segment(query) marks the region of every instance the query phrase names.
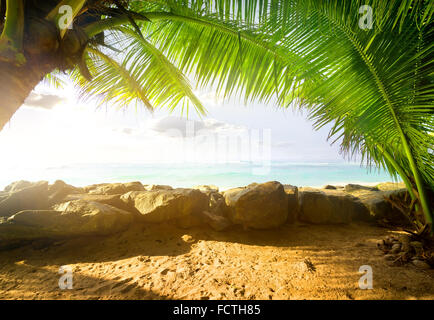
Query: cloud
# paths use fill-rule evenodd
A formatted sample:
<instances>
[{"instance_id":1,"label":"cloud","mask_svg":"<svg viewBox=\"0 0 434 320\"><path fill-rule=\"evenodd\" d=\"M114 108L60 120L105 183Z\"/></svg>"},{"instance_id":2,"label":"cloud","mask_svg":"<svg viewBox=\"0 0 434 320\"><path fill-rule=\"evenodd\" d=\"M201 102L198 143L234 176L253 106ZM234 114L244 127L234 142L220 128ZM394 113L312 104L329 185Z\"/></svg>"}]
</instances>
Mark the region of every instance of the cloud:
<instances>
[{"instance_id":1,"label":"cloud","mask_svg":"<svg viewBox=\"0 0 434 320\"><path fill-rule=\"evenodd\" d=\"M65 99L61 97L56 95L46 94L39 94L34 92L33 91L25 101L24 104L29 107L40 108L49 110L54 108L57 105L65 100Z\"/></svg>"},{"instance_id":2,"label":"cloud","mask_svg":"<svg viewBox=\"0 0 434 320\"><path fill-rule=\"evenodd\" d=\"M157 132L163 135L171 136L184 137L191 134L197 135L204 134L221 133L246 130L248 128L241 126L239 126L223 122L213 119L197 120L193 120L171 116L169 116L154 121L150 124L149 128L155 132Z\"/></svg>"}]
</instances>

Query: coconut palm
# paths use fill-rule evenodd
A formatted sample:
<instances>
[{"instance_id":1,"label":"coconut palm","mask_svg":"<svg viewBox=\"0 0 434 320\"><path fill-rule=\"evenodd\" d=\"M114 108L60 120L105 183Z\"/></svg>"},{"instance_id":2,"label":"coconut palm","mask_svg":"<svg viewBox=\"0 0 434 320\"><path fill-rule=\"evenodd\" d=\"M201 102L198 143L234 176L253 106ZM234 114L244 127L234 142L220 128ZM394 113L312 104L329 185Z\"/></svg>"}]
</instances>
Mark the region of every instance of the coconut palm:
<instances>
[{"instance_id":1,"label":"coconut palm","mask_svg":"<svg viewBox=\"0 0 434 320\"><path fill-rule=\"evenodd\" d=\"M200 84L217 84L218 91L228 96L235 92L249 99L257 99L287 107L292 104L308 110L316 128L332 124L329 138L340 142L344 153L349 156L361 154L366 164L384 168L394 177L400 176L405 183L412 199L410 210L416 209L414 215L432 226L432 196L434 189L434 141L432 133L434 128L433 35L432 20L434 5L432 1L328 0L242 1L221 0L212 2L214 6L206 6L207 1L185 1L183 12L202 11L226 24L238 24L239 47L224 30L206 29L204 23L186 25L181 21L148 25L147 35L184 71L194 73ZM186 43L184 34L180 30L188 29L188 46L181 44Z\"/></svg>"},{"instance_id":2,"label":"coconut palm","mask_svg":"<svg viewBox=\"0 0 434 320\"><path fill-rule=\"evenodd\" d=\"M246 101L257 100L285 107L296 105L307 109L317 128L333 123L329 137L341 143L343 151L349 156L361 153L367 164L387 169L392 176L401 176L419 212L423 212L427 223L433 224L427 192L434 190L433 145L433 66L432 15L434 11L433 2L418 0L391 1L369 0L150 0L143 1L110 0L1 0L2 33L0 40L0 93L3 98L0 110L0 129L6 123L38 82L44 77L55 84L58 72L67 72L81 89L83 97L98 97L102 103L114 103L127 106L137 101L150 109L163 106L172 109L179 107L188 109L192 104L201 114L205 111L184 74L192 76L199 87L213 87L220 95L245 97ZM373 16L371 29L368 12L367 24L359 23L362 16L360 8L365 5L371 6ZM65 5L70 7L71 19L65 19Z\"/></svg>"}]
</instances>

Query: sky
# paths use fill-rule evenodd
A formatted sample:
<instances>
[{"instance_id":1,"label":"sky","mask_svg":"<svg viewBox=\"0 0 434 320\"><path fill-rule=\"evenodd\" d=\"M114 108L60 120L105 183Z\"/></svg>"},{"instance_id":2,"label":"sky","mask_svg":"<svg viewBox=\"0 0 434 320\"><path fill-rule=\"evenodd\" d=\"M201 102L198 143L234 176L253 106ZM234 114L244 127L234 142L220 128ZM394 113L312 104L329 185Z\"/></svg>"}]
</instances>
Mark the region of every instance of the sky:
<instances>
[{"instance_id":1,"label":"sky","mask_svg":"<svg viewBox=\"0 0 434 320\"><path fill-rule=\"evenodd\" d=\"M81 163L150 163L195 162L210 163L214 162L261 161L318 162L341 162L345 161L340 153L338 144L331 146L327 139L328 127L318 131L313 130L312 123L300 111L277 109L271 105L255 103L247 105L235 100L225 101L218 100L211 91L196 91L208 112L206 116L200 117L194 110L190 110L188 117L179 110L172 112L162 109L151 113L144 108L131 107L120 109L114 106L108 107L98 107L96 102L79 100L77 92L70 83L62 89L55 89L41 83L34 90L23 105L0 133L0 146L3 155L0 160L0 164L3 168L60 166Z\"/></svg>"}]
</instances>

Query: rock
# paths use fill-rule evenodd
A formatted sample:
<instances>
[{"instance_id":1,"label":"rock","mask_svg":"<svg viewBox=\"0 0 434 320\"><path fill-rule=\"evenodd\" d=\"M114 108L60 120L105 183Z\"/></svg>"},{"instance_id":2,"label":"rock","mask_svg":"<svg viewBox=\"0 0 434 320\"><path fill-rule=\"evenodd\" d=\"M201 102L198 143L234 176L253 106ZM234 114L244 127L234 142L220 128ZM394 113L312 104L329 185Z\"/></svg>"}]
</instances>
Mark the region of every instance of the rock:
<instances>
[{"instance_id":1,"label":"rock","mask_svg":"<svg viewBox=\"0 0 434 320\"><path fill-rule=\"evenodd\" d=\"M53 205L57 203L63 202L66 196L72 194L82 193L83 189L81 188L77 188L73 186L69 185L62 181L58 180L54 182L54 184L49 186L48 189L48 199L49 205Z\"/></svg>"},{"instance_id":2,"label":"rock","mask_svg":"<svg viewBox=\"0 0 434 320\"><path fill-rule=\"evenodd\" d=\"M18 191L31 186L35 184L32 182L27 181L23 180L19 180L21 181L17 181L13 182L4 188L4 191L9 192L13 192Z\"/></svg>"},{"instance_id":3,"label":"rock","mask_svg":"<svg viewBox=\"0 0 434 320\"><path fill-rule=\"evenodd\" d=\"M390 182L384 182L386 183L381 183L376 186L378 190L383 191L391 191L401 189L405 189L406 187L404 183L402 182L398 183Z\"/></svg>"},{"instance_id":4,"label":"rock","mask_svg":"<svg viewBox=\"0 0 434 320\"><path fill-rule=\"evenodd\" d=\"M410 236L409 236L405 234L401 234L400 236L399 234L399 240L401 244L401 251L407 253L411 252L412 247L410 245L411 240Z\"/></svg>"},{"instance_id":5,"label":"rock","mask_svg":"<svg viewBox=\"0 0 434 320\"><path fill-rule=\"evenodd\" d=\"M412 261L412 264L421 269L428 270L426 269L431 269L431 266L427 263L426 262L421 260L416 259Z\"/></svg>"},{"instance_id":6,"label":"rock","mask_svg":"<svg viewBox=\"0 0 434 320\"><path fill-rule=\"evenodd\" d=\"M123 183L124 186L127 192L134 191L144 191L145 189L145 188L141 182L137 181L135 181L131 182Z\"/></svg>"},{"instance_id":7,"label":"rock","mask_svg":"<svg viewBox=\"0 0 434 320\"><path fill-rule=\"evenodd\" d=\"M166 185L156 185L153 184L146 186L145 189L147 191L166 190L172 190L174 189L170 186Z\"/></svg>"},{"instance_id":8,"label":"rock","mask_svg":"<svg viewBox=\"0 0 434 320\"><path fill-rule=\"evenodd\" d=\"M415 255L418 256L422 255L423 251L423 246L421 242L417 241L412 241L411 243L410 241L410 246L414 249Z\"/></svg>"},{"instance_id":9,"label":"rock","mask_svg":"<svg viewBox=\"0 0 434 320\"><path fill-rule=\"evenodd\" d=\"M225 201L229 208L229 218L233 223L242 225L248 227L259 229L264 229L277 227L285 223L288 217L288 198L283 186L278 182L273 181L261 184L253 184L244 188L237 188L229 190L224 193Z\"/></svg>"},{"instance_id":10,"label":"rock","mask_svg":"<svg viewBox=\"0 0 434 320\"><path fill-rule=\"evenodd\" d=\"M11 190L7 196L2 198L0 202L0 216L8 217L20 211L29 209L38 210L48 209L49 206L48 201L48 182L44 181L40 181L42 182L32 183L30 186L24 187L24 184L20 184L20 187L17 187L17 184L8 189Z\"/></svg>"},{"instance_id":11,"label":"rock","mask_svg":"<svg viewBox=\"0 0 434 320\"><path fill-rule=\"evenodd\" d=\"M121 200L125 202L129 206L135 208L141 215L140 219L145 222L156 223L171 221L182 227L188 227L201 224L200 216L202 212L208 209L208 204L209 200L206 194L194 189L184 189L180 188L171 190L161 190L137 192L138 191L129 192L121 196Z\"/></svg>"},{"instance_id":12,"label":"rock","mask_svg":"<svg viewBox=\"0 0 434 320\"><path fill-rule=\"evenodd\" d=\"M334 223L338 224L343 223L348 223L354 220L367 220L369 217L369 213L364 206L360 203L358 199L341 191L335 190L330 190L307 188L299 188L299 197L300 211L299 218L301 221L318 224L329 223Z\"/></svg>"},{"instance_id":13,"label":"rock","mask_svg":"<svg viewBox=\"0 0 434 320\"><path fill-rule=\"evenodd\" d=\"M119 194L123 194L132 191L144 191L145 189L143 185L139 182L130 182L126 183L120 183L98 184L85 187L85 192L88 192L89 194L112 195Z\"/></svg>"},{"instance_id":14,"label":"rock","mask_svg":"<svg viewBox=\"0 0 434 320\"><path fill-rule=\"evenodd\" d=\"M65 197L65 201L81 200L93 202L98 202L98 203L110 205L123 210L137 212L134 210L130 210L134 208L127 206L125 202L121 200L121 195L109 195L87 194L72 194Z\"/></svg>"},{"instance_id":15,"label":"rock","mask_svg":"<svg viewBox=\"0 0 434 320\"><path fill-rule=\"evenodd\" d=\"M398 255L394 254L386 254L384 257L385 260L390 261L396 261L394 260L398 259Z\"/></svg>"},{"instance_id":16,"label":"rock","mask_svg":"<svg viewBox=\"0 0 434 320\"><path fill-rule=\"evenodd\" d=\"M334 190L338 189L334 186L332 185L327 185L323 187L323 189Z\"/></svg>"},{"instance_id":17,"label":"rock","mask_svg":"<svg viewBox=\"0 0 434 320\"><path fill-rule=\"evenodd\" d=\"M219 192L219 188L217 186L211 185L198 185L200 186L196 186L192 188L195 189L199 190L204 193L208 194L208 195L213 193L217 193Z\"/></svg>"},{"instance_id":18,"label":"rock","mask_svg":"<svg viewBox=\"0 0 434 320\"><path fill-rule=\"evenodd\" d=\"M108 234L124 230L137 218L136 214L115 207L110 205L92 201L78 200L73 200L54 206L53 209L57 211L61 211L63 216L71 216L73 220L75 216L80 218L77 221L77 225L71 226L67 227L73 230L75 227L80 234L86 233L99 234Z\"/></svg>"},{"instance_id":19,"label":"rock","mask_svg":"<svg viewBox=\"0 0 434 320\"><path fill-rule=\"evenodd\" d=\"M284 185L284 190L287 195L288 201L288 215L287 222L290 223L294 223L297 218L299 211L298 191L298 187L290 185Z\"/></svg>"},{"instance_id":20,"label":"rock","mask_svg":"<svg viewBox=\"0 0 434 320\"><path fill-rule=\"evenodd\" d=\"M400 243L397 243L393 244L391 249L390 252L392 254L396 254L400 252L401 250L401 245Z\"/></svg>"},{"instance_id":21,"label":"rock","mask_svg":"<svg viewBox=\"0 0 434 320\"><path fill-rule=\"evenodd\" d=\"M389 248L384 240L381 240L377 242L377 248L383 252L384 253L385 253L389 252Z\"/></svg>"},{"instance_id":22,"label":"rock","mask_svg":"<svg viewBox=\"0 0 434 320\"><path fill-rule=\"evenodd\" d=\"M406 197L408 193L406 189L398 189L400 190L386 191L374 191L360 190L351 194L357 197L363 205L369 212L370 216L377 220L385 220L392 224L405 226L409 224L407 217L405 217L403 213L396 208L389 202L388 203L387 198Z\"/></svg>"},{"instance_id":23,"label":"rock","mask_svg":"<svg viewBox=\"0 0 434 320\"><path fill-rule=\"evenodd\" d=\"M184 242L189 243L191 243L195 241L193 237L190 235L185 234L185 236L184 234L181 238Z\"/></svg>"},{"instance_id":24,"label":"rock","mask_svg":"<svg viewBox=\"0 0 434 320\"><path fill-rule=\"evenodd\" d=\"M95 235L106 235L125 230L135 219L134 214L124 211L108 205L80 200L76 200L56 205L56 210L29 210L21 211L8 218L8 220L0 225L0 240L7 241L21 239L56 238L62 238L74 236Z\"/></svg>"},{"instance_id":25,"label":"rock","mask_svg":"<svg viewBox=\"0 0 434 320\"><path fill-rule=\"evenodd\" d=\"M347 192L351 192L360 190L375 191L379 191L377 187L361 186L363 185L353 184L347 184L345 187L345 191Z\"/></svg>"},{"instance_id":26,"label":"rock","mask_svg":"<svg viewBox=\"0 0 434 320\"><path fill-rule=\"evenodd\" d=\"M203 211L202 214L203 219L205 223L206 223L212 228L217 231L221 231L225 230L231 226L233 226L232 225L231 221L227 218L226 217L211 213L207 211Z\"/></svg>"},{"instance_id":27,"label":"rock","mask_svg":"<svg viewBox=\"0 0 434 320\"><path fill-rule=\"evenodd\" d=\"M226 203L223 195L217 192L214 192L209 195L209 211L214 215L215 215L223 217L228 217L229 212L229 208Z\"/></svg>"}]
</instances>

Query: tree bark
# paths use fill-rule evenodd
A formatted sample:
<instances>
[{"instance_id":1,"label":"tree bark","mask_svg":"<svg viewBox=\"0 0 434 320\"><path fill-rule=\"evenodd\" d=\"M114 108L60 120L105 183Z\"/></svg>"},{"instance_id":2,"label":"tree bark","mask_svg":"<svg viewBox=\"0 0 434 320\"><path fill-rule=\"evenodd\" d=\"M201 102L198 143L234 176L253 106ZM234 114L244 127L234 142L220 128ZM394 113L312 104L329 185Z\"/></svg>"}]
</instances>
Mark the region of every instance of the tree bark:
<instances>
[{"instance_id":1,"label":"tree bark","mask_svg":"<svg viewBox=\"0 0 434 320\"><path fill-rule=\"evenodd\" d=\"M6 124L14 114L21 106L34 88L44 77L47 74L51 71L46 65L42 66L35 63L27 63L21 67L17 67L12 64L0 62L0 132Z\"/></svg>"}]
</instances>

